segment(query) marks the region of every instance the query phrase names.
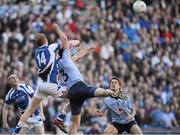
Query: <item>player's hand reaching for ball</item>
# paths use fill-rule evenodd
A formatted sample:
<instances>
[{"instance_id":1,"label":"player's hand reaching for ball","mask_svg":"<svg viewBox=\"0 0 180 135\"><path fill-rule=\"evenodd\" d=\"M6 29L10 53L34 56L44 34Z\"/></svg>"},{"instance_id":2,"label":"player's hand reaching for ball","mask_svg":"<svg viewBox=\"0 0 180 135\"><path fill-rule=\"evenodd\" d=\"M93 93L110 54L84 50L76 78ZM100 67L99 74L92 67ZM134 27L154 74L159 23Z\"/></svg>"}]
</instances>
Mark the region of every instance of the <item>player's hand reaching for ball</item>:
<instances>
[{"instance_id":1,"label":"player's hand reaching for ball","mask_svg":"<svg viewBox=\"0 0 180 135\"><path fill-rule=\"evenodd\" d=\"M100 117L101 117L105 114L103 112L102 113L100 109L96 109L96 115Z\"/></svg>"}]
</instances>

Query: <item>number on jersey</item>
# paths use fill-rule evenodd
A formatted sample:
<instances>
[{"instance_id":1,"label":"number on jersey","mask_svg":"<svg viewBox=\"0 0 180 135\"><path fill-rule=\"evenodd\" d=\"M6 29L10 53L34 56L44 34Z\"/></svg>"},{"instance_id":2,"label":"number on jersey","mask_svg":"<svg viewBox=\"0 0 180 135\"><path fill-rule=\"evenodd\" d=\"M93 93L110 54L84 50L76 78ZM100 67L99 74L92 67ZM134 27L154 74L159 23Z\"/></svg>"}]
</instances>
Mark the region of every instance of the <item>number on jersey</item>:
<instances>
[{"instance_id":1,"label":"number on jersey","mask_svg":"<svg viewBox=\"0 0 180 135\"><path fill-rule=\"evenodd\" d=\"M46 65L46 60L44 52L40 53L39 52L37 56L38 64L41 68L41 64Z\"/></svg>"},{"instance_id":2,"label":"number on jersey","mask_svg":"<svg viewBox=\"0 0 180 135\"><path fill-rule=\"evenodd\" d=\"M63 77L63 79L66 83L68 80L68 74L64 72L63 68L60 72L60 73Z\"/></svg>"}]
</instances>

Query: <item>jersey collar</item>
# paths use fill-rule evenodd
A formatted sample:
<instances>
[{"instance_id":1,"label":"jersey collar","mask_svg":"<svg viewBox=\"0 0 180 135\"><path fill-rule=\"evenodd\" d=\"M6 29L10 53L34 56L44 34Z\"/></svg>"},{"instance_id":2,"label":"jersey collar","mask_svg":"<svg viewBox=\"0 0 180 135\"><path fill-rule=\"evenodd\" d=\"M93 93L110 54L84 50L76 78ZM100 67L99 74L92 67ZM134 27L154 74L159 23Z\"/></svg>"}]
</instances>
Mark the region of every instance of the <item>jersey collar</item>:
<instances>
[{"instance_id":1,"label":"jersey collar","mask_svg":"<svg viewBox=\"0 0 180 135\"><path fill-rule=\"evenodd\" d=\"M48 46L48 44L45 44L41 46L38 48L43 48Z\"/></svg>"}]
</instances>

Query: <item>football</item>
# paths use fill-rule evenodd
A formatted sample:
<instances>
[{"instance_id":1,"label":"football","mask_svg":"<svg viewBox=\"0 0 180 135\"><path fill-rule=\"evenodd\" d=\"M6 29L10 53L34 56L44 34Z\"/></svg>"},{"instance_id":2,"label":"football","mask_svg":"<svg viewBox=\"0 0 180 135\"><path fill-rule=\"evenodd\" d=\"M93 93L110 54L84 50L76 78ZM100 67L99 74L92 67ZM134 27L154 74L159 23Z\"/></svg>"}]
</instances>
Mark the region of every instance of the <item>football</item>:
<instances>
[{"instance_id":1,"label":"football","mask_svg":"<svg viewBox=\"0 0 180 135\"><path fill-rule=\"evenodd\" d=\"M133 8L134 12L140 14L145 12L146 10L146 5L144 1L141 1L140 0L136 1L133 5Z\"/></svg>"}]
</instances>

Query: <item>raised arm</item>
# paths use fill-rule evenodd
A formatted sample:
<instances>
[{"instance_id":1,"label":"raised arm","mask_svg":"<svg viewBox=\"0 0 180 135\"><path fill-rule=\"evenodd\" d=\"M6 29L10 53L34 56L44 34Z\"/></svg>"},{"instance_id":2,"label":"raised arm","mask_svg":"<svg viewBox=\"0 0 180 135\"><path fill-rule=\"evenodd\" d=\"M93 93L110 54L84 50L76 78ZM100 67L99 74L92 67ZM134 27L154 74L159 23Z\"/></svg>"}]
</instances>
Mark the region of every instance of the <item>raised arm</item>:
<instances>
[{"instance_id":1,"label":"raised arm","mask_svg":"<svg viewBox=\"0 0 180 135\"><path fill-rule=\"evenodd\" d=\"M71 60L76 61L88 54L98 46L96 44L92 44L90 47L82 49L71 58L73 59Z\"/></svg>"},{"instance_id":2,"label":"raised arm","mask_svg":"<svg viewBox=\"0 0 180 135\"><path fill-rule=\"evenodd\" d=\"M71 49L73 47L78 46L79 48L80 44L80 41L78 40L69 40L69 48Z\"/></svg>"},{"instance_id":3,"label":"raised arm","mask_svg":"<svg viewBox=\"0 0 180 135\"><path fill-rule=\"evenodd\" d=\"M3 109L3 128L8 129L9 129L9 126L7 121L8 111L8 106L5 102L4 104Z\"/></svg>"},{"instance_id":4,"label":"raised arm","mask_svg":"<svg viewBox=\"0 0 180 135\"><path fill-rule=\"evenodd\" d=\"M67 37L63 31L59 28L58 24L53 24L52 28L58 35L62 43L62 48L64 49L68 49L69 51L69 42Z\"/></svg>"}]
</instances>

